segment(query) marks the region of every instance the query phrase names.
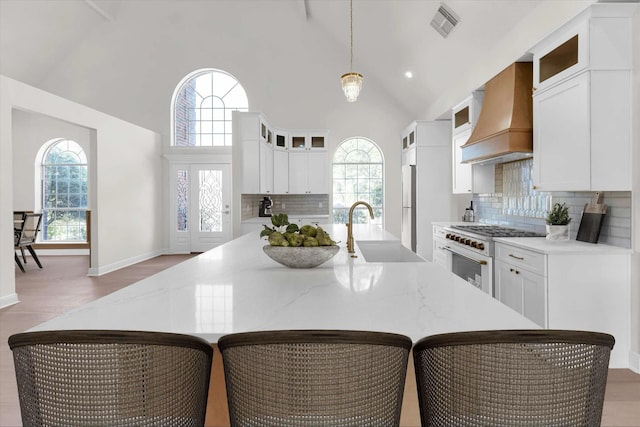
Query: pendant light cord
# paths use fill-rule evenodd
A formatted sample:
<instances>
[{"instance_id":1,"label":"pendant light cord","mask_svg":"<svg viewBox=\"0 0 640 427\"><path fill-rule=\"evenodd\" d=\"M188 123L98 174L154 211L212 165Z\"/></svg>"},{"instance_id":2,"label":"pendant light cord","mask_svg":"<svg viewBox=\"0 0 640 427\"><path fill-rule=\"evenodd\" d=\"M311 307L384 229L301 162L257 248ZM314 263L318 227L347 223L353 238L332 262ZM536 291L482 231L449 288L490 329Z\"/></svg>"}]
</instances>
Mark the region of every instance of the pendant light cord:
<instances>
[{"instance_id":1,"label":"pendant light cord","mask_svg":"<svg viewBox=\"0 0 640 427\"><path fill-rule=\"evenodd\" d=\"M352 67L353 59L353 0L350 0L350 72L354 71L353 70L353 65Z\"/></svg>"}]
</instances>

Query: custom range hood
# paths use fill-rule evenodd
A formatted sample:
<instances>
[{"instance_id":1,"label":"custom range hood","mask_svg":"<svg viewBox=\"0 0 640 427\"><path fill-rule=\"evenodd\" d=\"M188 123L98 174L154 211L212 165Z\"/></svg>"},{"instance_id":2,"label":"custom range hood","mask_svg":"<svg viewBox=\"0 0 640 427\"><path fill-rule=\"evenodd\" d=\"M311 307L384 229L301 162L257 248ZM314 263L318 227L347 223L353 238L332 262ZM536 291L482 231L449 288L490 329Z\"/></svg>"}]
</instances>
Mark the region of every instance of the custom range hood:
<instances>
[{"instance_id":1,"label":"custom range hood","mask_svg":"<svg viewBox=\"0 0 640 427\"><path fill-rule=\"evenodd\" d=\"M475 127L469 139L461 148L461 163L481 164L503 163L533 156L532 107L532 63L516 62L508 67L486 83L483 105Z\"/></svg>"}]
</instances>

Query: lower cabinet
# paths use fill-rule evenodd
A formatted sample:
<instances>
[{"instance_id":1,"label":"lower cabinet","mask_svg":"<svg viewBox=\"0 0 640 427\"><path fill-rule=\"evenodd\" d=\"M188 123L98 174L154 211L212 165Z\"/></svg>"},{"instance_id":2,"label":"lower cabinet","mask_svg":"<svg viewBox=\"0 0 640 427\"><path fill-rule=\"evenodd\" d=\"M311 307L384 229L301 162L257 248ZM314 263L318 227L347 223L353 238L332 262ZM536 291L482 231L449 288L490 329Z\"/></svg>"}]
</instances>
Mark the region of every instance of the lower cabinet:
<instances>
[{"instance_id":1,"label":"lower cabinet","mask_svg":"<svg viewBox=\"0 0 640 427\"><path fill-rule=\"evenodd\" d=\"M613 335L616 341L611 357L610 367L628 367L630 319L630 250L601 244L592 244L574 241L560 242L548 241L543 238L502 239L495 239L495 298L507 305L542 327L552 329L567 329L604 332ZM519 242L511 244L509 240Z\"/></svg>"},{"instance_id":2,"label":"lower cabinet","mask_svg":"<svg viewBox=\"0 0 640 427\"><path fill-rule=\"evenodd\" d=\"M497 259L495 267L496 298L506 305L528 318L542 327L547 327L546 314L546 278L542 276L523 269L515 265Z\"/></svg>"},{"instance_id":3,"label":"lower cabinet","mask_svg":"<svg viewBox=\"0 0 640 427\"><path fill-rule=\"evenodd\" d=\"M312 216L304 216L300 217L296 216L289 216L289 223L298 225L300 228L304 225L311 225L316 226L329 223L329 216L320 216L316 217Z\"/></svg>"}]
</instances>

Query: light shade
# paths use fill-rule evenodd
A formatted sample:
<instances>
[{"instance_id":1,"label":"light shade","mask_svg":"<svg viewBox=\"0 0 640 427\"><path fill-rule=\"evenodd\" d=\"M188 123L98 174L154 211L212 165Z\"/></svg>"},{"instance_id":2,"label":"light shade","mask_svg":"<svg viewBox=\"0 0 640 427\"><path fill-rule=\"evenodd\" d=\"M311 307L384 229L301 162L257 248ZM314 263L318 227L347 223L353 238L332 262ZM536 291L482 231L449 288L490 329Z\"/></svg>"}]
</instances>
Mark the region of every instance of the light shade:
<instances>
[{"instance_id":1,"label":"light shade","mask_svg":"<svg viewBox=\"0 0 640 427\"><path fill-rule=\"evenodd\" d=\"M348 102L354 102L356 101L362 87L363 76L361 74L353 72L345 74L341 76L342 86L343 90Z\"/></svg>"}]
</instances>

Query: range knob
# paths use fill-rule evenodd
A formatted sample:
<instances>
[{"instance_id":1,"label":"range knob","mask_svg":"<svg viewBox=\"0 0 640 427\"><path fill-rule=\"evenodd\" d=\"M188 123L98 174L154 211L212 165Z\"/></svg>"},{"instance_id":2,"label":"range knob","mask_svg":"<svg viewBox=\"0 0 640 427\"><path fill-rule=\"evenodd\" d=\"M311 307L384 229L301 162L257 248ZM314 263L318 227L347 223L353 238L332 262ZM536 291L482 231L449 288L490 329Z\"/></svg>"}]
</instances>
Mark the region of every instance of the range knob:
<instances>
[{"instance_id":1,"label":"range knob","mask_svg":"<svg viewBox=\"0 0 640 427\"><path fill-rule=\"evenodd\" d=\"M484 250L485 246L484 243L478 243L476 247L476 248L480 250Z\"/></svg>"},{"instance_id":2,"label":"range knob","mask_svg":"<svg viewBox=\"0 0 640 427\"><path fill-rule=\"evenodd\" d=\"M447 238L445 239L451 240L453 236L451 233L447 233L445 237Z\"/></svg>"},{"instance_id":3,"label":"range knob","mask_svg":"<svg viewBox=\"0 0 640 427\"><path fill-rule=\"evenodd\" d=\"M465 245L470 246L472 241L470 240L472 239L465 239Z\"/></svg>"},{"instance_id":4,"label":"range knob","mask_svg":"<svg viewBox=\"0 0 640 427\"><path fill-rule=\"evenodd\" d=\"M470 245L471 247L475 248L477 247L477 243L476 241L472 241Z\"/></svg>"}]
</instances>

